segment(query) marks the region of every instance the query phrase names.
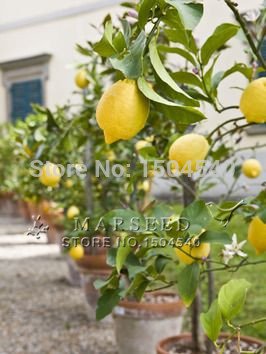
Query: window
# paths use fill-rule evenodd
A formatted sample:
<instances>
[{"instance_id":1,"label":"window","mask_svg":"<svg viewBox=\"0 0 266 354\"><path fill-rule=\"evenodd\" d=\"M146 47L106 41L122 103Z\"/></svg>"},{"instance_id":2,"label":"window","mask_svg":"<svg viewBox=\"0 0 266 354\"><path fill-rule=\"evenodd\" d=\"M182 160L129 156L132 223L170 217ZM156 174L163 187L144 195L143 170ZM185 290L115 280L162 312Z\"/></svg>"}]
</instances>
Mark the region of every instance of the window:
<instances>
[{"instance_id":1,"label":"window","mask_svg":"<svg viewBox=\"0 0 266 354\"><path fill-rule=\"evenodd\" d=\"M32 110L31 105L33 103L43 105L43 93L42 82L39 78L34 80L30 80L22 82L15 82L11 84L10 91L10 105L11 103L10 112L12 121L19 119L24 119Z\"/></svg>"},{"instance_id":2,"label":"window","mask_svg":"<svg viewBox=\"0 0 266 354\"><path fill-rule=\"evenodd\" d=\"M18 119L24 119L28 114L32 112L32 104L36 104L45 105L45 83L48 78L48 63L51 55L45 54L42 55L25 59L7 62L0 64L0 68L3 72L4 85L6 89L7 101L7 106L8 120L15 121Z\"/></svg>"}]
</instances>

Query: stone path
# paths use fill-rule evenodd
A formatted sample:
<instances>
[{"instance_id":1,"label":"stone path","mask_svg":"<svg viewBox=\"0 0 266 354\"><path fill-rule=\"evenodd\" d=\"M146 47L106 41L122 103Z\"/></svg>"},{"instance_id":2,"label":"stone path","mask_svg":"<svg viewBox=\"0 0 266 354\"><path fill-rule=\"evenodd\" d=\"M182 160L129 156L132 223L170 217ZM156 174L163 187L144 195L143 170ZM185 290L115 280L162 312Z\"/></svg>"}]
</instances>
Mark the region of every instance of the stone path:
<instances>
[{"instance_id":1,"label":"stone path","mask_svg":"<svg viewBox=\"0 0 266 354\"><path fill-rule=\"evenodd\" d=\"M71 287L67 281L68 271L66 263L60 253L57 245L47 245L44 236L40 240L24 235L28 226L20 219L0 218L0 347L0 354L116 354L112 324L104 323L99 323L89 320L87 306L82 289Z\"/></svg>"}]
</instances>

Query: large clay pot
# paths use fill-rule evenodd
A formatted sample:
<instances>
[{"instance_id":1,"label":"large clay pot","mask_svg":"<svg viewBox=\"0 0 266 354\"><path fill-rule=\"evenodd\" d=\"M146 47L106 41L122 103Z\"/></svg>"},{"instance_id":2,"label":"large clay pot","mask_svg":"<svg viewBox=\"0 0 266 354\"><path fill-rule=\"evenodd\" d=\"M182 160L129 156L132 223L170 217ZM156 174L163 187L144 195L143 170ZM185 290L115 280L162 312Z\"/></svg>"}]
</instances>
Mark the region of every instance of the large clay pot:
<instances>
[{"instance_id":1,"label":"large clay pot","mask_svg":"<svg viewBox=\"0 0 266 354\"><path fill-rule=\"evenodd\" d=\"M166 338L159 342L157 346L157 354L169 354L170 351L176 343L181 342L186 343L186 342L191 345L192 340L192 336L188 333L184 333L184 334ZM241 336L241 341L254 345L262 346L263 342L257 339L245 336ZM219 338L224 339L232 336L227 334L222 334ZM179 354L183 354L183 351L179 353Z\"/></svg>"},{"instance_id":2,"label":"large clay pot","mask_svg":"<svg viewBox=\"0 0 266 354\"><path fill-rule=\"evenodd\" d=\"M19 215L24 219L26 220L24 221L29 221L31 220L31 216L30 211L28 207L28 203L27 202L23 200L19 200L18 203Z\"/></svg>"},{"instance_id":3,"label":"large clay pot","mask_svg":"<svg viewBox=\"0 0 266 354\"><path fill-rule=\"evenodd\" d=\"M87 305L87 314L89 319L91 320L95 320L96 318L96 309L99 296L100 295L98 290L94 288L94 282L97 280L103 280L107 279L110 274L110 270L106 268L107 269L93 269L79 268L80 273L81 277L81 283L84 293ZM106 320L110 321L110 317Z\"/></svg>"},{"instance_id":4,"label":"large clay pot","mask_svg":"<svg viewBox=\"0 0 266 354\"><path fill-rule=\"evenodd\" d=\"M12 217L15 216L15 217L19 216L19 209L18 202L15 198L15 197L14 193L8 192L4 193L1 193L0 196L0 212L2 216L8 216Z\"/></svg>"},{"instance_id":5,"label":"large clay pot","mask_svg":"<svg viewBox=\"0 0 266 354\"><path fill-rule=\"evenodd\" d=\"M118 354L154 354L156 351L156 347L158 340L164 338L170 333L173 335L181 332L182 325L185 308L181 300L174 294L168 293L157 292L150 295L163 299L167 299L172 301L152 302L143 302L121 301L115 309L113 314L115 325L115 331L118 349Z\"/></svg>"}]
</instances>

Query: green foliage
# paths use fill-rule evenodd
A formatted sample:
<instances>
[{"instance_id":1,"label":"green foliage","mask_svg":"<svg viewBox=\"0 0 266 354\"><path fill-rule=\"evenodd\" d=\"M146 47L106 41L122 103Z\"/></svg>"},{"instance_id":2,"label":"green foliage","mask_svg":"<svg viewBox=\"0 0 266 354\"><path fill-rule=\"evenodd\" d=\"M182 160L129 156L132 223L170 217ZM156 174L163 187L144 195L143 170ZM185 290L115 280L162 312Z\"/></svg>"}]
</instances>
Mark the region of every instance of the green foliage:
<instances>
[{"instance_id":1,"label":"green foliage","mask_svg":"<svg viewBox=\"0 0 266 354\"><path fill-rule=\"evenodd\" d=\"M178 292L180 295L184 303L187 307L189 307L193 301L196 295L196 292L198 287L200 276L200 267L198 263L191 263L193 264L187 266L183 269L181 271L179 275L177 287L178 288Z\"/></svg>"},{"instance_id":2,"label":"green foliage","mask_svg":"<svg viewBox=\"0 0 266 354\"><path fill-rule=\"evenodd\" d=\"M243 279L234 279L229 282L222 287L219 293L218 298L218 302L223 318L227 321L231 320L242 311L246 298L247 292L251 285L250 283Z\"/></svg>"},{"instance_id":3,"label":"green foliage","mask_svg":"<svg viewBox=\"0 0 266 354\"><path fill-rule=\"evenodd\" d=\"M213 33L206 41L202 47L201 50L201 60L203 65L207 65L212 55L218 50L226 44L230 39L236 35L239 30L239 26L232 24L226 23L217 27Z\"/></svg>"},{"instance_id":4,"label":"green foliage","mask_svg":"<svg viewBox=\"0 0 266 354\"><path fill-rule=\"evenodd\" d=\"M221 311L217 300L212 303L210 308L208 312L203 314L201 314L200 318L204 331L209 338L210 339L214 342L217 340L220 334L222 327L223 323Z\"/></svg>"}]
</instances>

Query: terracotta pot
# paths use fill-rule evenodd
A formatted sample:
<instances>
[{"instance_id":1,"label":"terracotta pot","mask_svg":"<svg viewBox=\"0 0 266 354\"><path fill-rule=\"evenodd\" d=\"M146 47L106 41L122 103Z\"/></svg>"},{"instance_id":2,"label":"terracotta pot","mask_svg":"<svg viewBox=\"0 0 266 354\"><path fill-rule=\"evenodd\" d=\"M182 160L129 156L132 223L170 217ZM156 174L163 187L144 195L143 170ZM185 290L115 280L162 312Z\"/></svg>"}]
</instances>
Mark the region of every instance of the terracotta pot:
<instances>
[{"instance_id":1,"label":"terracotta pot","mask_svg":"<svg viewBox=\"0 0 266 354\"><path fill-rule=\"evenodd\" d=\"M68 268L68 278L67 276L70 285L74 287L81 287L81 276L80 272L76 263L72 258L67 255L66 257Z\"/></svg>"},{"instance_id":2,"label":"terracotta pot","mask_svg":"<svg viewBox=\"0 0 266 354\"><path fill-rule=\"evenodd\" d=\"M64 226L61 222L61 217L62 216L57 213L51 213L43 211L41 214L42 220L45 224L49 226L49 229L47 233L47 242L50 244L56 244L60 243L61 240L64 232Z\"/></svg>"},{"instance_id":3,"label":"terracotta pot","mask_svg":"<svg viewBox=\"0 0 266 354\"><path fill-rule=\"evenodd\" d=\"M172 302L164 302L160 303L121 301L115 309L113 313L117 345L119 354L148 354L155 353L159 337L162 339L170 333L173 335L181 332L182 325L185 308L181 300L177 299ZM175 294L160 292L150 294L153 296L177 296Z\"/></svg>"},{"instance_id":4,"label":"terracotta pot","mask_svg":"<svg viewBox=\"0 0 266 354\"><path fill-rule=\"evenodd\" d=\"M77 263L79 267L89 271L93 271L95 270L99 271L100 270L107 271L111 268L106 264L106 254L88 255L86 254L81 260L77 261Z\"/></svg>"},{"instance_id":5,"label":"terracotta pot","mask_svg":"<svg viewBox=\"0 0 266 354\"><path fill-rule=\"evenodd\" d=\"M0 193L0 211L3 216L19 216L19 207L18 202L15 198L15 194L10 192Z\"/></svg>"},{"instance_id":6,"label":"terracotta pot","mask_svg":"<svg viewBox=\"0 0 266 354\"><path fill-rule=\"evenodd\" d=\"M191 343L192 337L190 333L185 333L180 335L167 338L160 341L158 345L157 346L157 354L169 354L169 350L177 343L180 341L184 341L190 343ZM248 343L253 344L263 345L263 342L257 339L250 337L245 336L241 336L241 340ZM229 337L227 336L231 336L227 334L223 334L219 337L223 339ZM238 337L233 337L236 338ZM182 354L184 353L179 353Z\"/></svg>"},{"instance_id":7,"label":"terracotta pot","mask_svg":"<svg viewBox=\"0 0 266 354\"><path fill-rule=\"evenodd\" d=\"M23 200L19 200L18 203L18 207L20 216L23 218L27 221L31 220L31 218L30 211L28 207L28 203L27 202Z\"/></svg>"},{"instance_id":8,"label":"terracotta pot","mask_svg":"<svg viewBox=\"0 0 266 354\"><path fill-rule=\"evenodd\" d=\"M110 274L111 271L107 269L90 269L88 270L82 267L83 268L79 268L81 279L81 284L83 288L84 293L87 305L87 314L89 319L91 320L95 320L96 318L96 309L99 296L100 295L98 290L94 288L94 282L97 280L103 280L107 279ZM107 321L110 321L111 317L110 315L108 319L107 317Z\"/></svg>"}]
</instances>

